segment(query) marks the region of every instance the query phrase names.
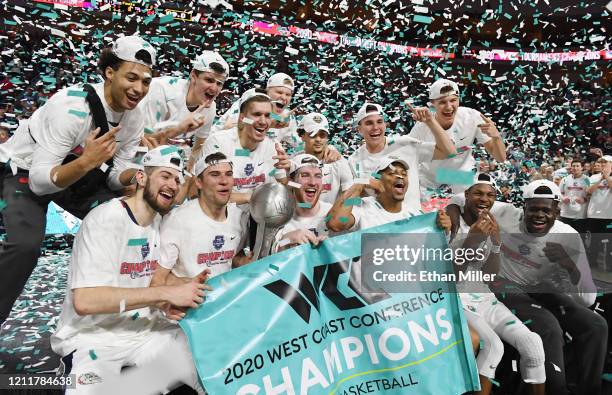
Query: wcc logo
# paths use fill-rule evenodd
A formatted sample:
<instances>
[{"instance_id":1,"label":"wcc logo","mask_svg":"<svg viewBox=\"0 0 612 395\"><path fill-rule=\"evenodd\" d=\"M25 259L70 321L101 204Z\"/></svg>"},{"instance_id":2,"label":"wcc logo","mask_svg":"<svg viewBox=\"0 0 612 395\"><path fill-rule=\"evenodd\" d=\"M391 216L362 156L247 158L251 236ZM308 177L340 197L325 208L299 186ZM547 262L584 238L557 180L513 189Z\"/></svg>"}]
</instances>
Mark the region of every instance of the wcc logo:
<instances>
[{"instance_id":1,"label":"wcc logo","mask_svg":"<svg viewBox=\"0 0 612 395\"><path fill-rule=\"evenodd\" d=\"M150 247L148 242L147 242L141 246L141 251L142 259L146 259L146 258L150 252Z\"/></svg>"},{"instance_id":2,"label":"wcc logo","mask_svg":"<svg viewBox=\"0 0 612 395\"><path fill-rule=\"evenodd\" d=\"M321 293L333 303L338 309L343 311L361 308L390 298L389 294L380 290L370 290L368 294L359 290L359 280L356 269L356 265L360 264L360 256L349 260L313 267L312 282L304 273L300 273L297 288L281 279L269 283L263 286L284 301L300 316L304 322L309 323L313 306L320 314L320 301ZM338 289L338 282L341 274L350 273L348 284L351 295L346 295Z\"/></svg>"},{"instance_id":3,"label":"wcc logo","mask_svg":"<svg viewBox=\"0 0 612 395\"><path fill-rule=\"evenodd\" d=\"M253 173L254 169L254 167L252 163L247 163L244 169L246 175L249 176Z\"/></svg>"},{"instance_id":4,"label":"wcc logo","mask_svg":"<svg viewBox=\"0 0 612 395\"><path fill-rule=\"evenodd\" d=\"M225 241L223 235L216 235L213 241L213 245L216 250L220 250L223 246Z\"/></svg>"}]
</instances>

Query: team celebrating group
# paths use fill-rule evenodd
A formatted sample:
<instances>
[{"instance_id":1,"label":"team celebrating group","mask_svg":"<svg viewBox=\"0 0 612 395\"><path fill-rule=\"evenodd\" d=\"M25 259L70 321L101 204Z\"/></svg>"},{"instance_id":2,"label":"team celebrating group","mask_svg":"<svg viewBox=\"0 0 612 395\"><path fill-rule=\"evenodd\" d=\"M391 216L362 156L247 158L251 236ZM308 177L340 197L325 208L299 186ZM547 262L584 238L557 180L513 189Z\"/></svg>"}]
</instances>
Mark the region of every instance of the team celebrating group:
<instances>
[{"instance_id":1,"label":"team celebrating group","mask_svg":"<svg viewBox=\"0 0 612 395\"><path fill-rule=\"evenodd\" d=\"M434 81L429 89L430 108L408 106L416 123L408 135L389 135L383 107L367 101L357 110L353 125L364 143L346 159L330 143L330 126L324 114L311 112L297 120L290 105L295 86L292 77L282 72L269 77L265 89L247 89L226 113L218 117L215 102L231 69L218 52L204 51L195 58L188 78L153 77L157 50L139 36L123 36L100 53L98 66L104 82L61 89L22 123L9 141L1 145L3 216L7 234L0 256L2 298L0 302L0 323L6 320L37 262L44 236L47 206L52 200L83 220L73 244L67 289L59 324L51 340L53 350L61 356L66 373L77 374L77 393L104 393L130 384L141 367L156 366L156 374L138 387L143 393L185 384L204 394L184 335L176 323L205 300L207 279L255 261L250 240L256 223L249 216L249 203L254 190L265 183L284 183L296 200L293 217L277 233L268 255L304 243L316 246L337 233L364 229L421 214L421 203L428 189L438 188L437 175L441 169L472 171L476 166L472 144L482 144L489 155L499 162L506 161L506 146L494 122L478 111L460 105L458 84L445 78ZM482 394L490 394L497 367L504 354L503 339L520 353L519 372L533 394L599 394L609 332L605 319L589 308L595 302L596 291L584 246L573 227L557 219L564 204L575 204L569 179L562 189L548 180L533 181L523 189L524 208L496 201L498 193L495 179L487 173L475 173L471 185L450 185L455 195L445 210L438 210L437 224L453 248L482 247L488 252L483 262L456 268L497 273L504 283L523 290L502 296L486 284L457 284L472 337ZM612 197L609 193L611 156L603 156L601 176L588 191L600 212L612 213ZM554 276L569 285L564 292L532 292ZM194 140L189 151L172 143ZM570 353L572 370L565 358ZM123 366L136 366L123 373Z\"/></svg>"}]
</instances>

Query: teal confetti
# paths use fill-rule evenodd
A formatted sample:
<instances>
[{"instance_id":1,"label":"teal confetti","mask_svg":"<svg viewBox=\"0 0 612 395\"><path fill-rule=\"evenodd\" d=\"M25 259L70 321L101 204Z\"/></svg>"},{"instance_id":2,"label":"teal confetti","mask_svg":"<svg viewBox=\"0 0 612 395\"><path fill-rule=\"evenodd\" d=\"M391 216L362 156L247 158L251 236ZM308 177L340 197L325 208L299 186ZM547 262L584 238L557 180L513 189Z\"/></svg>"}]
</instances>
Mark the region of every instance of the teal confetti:
<instances>
[{"instance_id":1,"label":"teal confetti","mask_svg":"<svg viewBox=\"0 0 612 395\"><path fill-rule=\"evenodd\" d=\"M128 242L128 246L138 246L145 245L147 242L147 238L141 238L137 239L130 239Z\"/></svg>"},{"instance_id":2,"label":"teal confetti","mask_svg":"<svg viewBox=\"0 0 612 395\"><path fill-rule=\"evenodd\" d=\"M68 90L67 96L81 97L85 97L87 96L87 92L83 91L72 90Z\"/></svg>"},{"instance_id":3,"label":"teal confetti","mask_svg":"<svg viewBox=\"0 0 612 395\"><path fill-rule=\"evenodd\" d=\"M94 350L92 349L89 350L89 355L92 360L96 360L97 358L97 356Z\"/></svg>"},{"instance_id":4,"label":"teal confetti","mask_svg":"<svg viewBox=\"0 0 612 395\"><path fill-rule=\"evenodd\" d=\"M130 317L132 318L130 319L135 320L139 318L139 312L137 312Z\"/></svg>"},{"instance_id":5,"label":"teal confetti","mask_svg":"<svg viewBox=\"0 0 612 395\"><path fill-rule=\"evenodd\" d=\"M160 17L159 22L161 24L165 24L173 21L174 20L174 16L170 14L171 15L165 15L167 16Z\"/></svg>"},{"instance_id":6,"label":"teal confetti","mask_svg":"<svg viewBox=\"0 0 612 395\"><path fill-rule=\"evenodd\" d=\"M309 209L312 208L312 204L310 203L305 202L301 202L297 204L299 206L297 207Z\"/></svg>"},{"instance_id":7,"label":"teal confetti","mask_svg":"<svg viewBox=\"0 0 612 395\"><path fill-rule=\"evenodd\" d=\"M342 223L347 223L349 222L349 218L347 217L342 216L344 217L339 217L339 221Z\"/></svg>"},{"instance_id":8,"label":"teal confetti","mask_svg":"<svg viewBox=\"0 0 612 395\"><path fill-rule=\"evenodd\" d=\"M529 319L525 321L524 320L523 324L527 325L533 322L532 319Z\"/></svg>"},{"instance_id":9,"label":"teal confetti","mask_svg":"<svg viewBox=\"0 0 612 395\"><path fill-rule=\"evenodd\" d=\"M236 156L240 156L249 157L251 152L247 149L236 149L234 155Z\"/></svg>"},{"instance_id":10,"label":"teal confetti","mask_svg":"<svg viewBox=\"0 0 612 395\"><path fill-rule=\"evenodd\" d=\"M170 146L165 148L160 151L161 155L167 155L176 152L178 152L178 148L175 146Z\"/></svg>"},{"instance_id":11,"label":"teal confetti","mask_svg":"<svg viewBox=\"0 0 612 395\"><path fill-rule=\"evenodd\" d=\"M332 219L332 215L330 214L329 214L324 218L324 222L327 222L331 220Z\"/></svg>"},{"instance_id":12,"label":"teal confetti","mask_svg":"<svg viewBox=\"0 0 612 395\"><path fill-rule=\"evenodd\" d=\"M269 268L274 270L276 271L279 271L280 270L279 267L273 264L271 264L270 263Z\"/></svg>"},{"instance_id":13,"label":"teal confetti","mask_svg":"<svg viewBox=\"0 0 612 395\"><path fill-rule=\"evenodd\" d=\"M2 200L0 200L0 212L6 208L7 206L7 205L6 201Z\"/></svg>"},{"instance_id":14,"label":"teal confetti","mask_svg":"<svg viewBox=\"0 0 612 395\"><path fill-rule=\"evenodd\" d=\"M501 384L493 379L489 378L489 379L491 382L492 383L496 386L499 387L500 385Z\"/></svg>"},{"instance_id":15,"label":"teal confetti","mask_svg":"<svg viewBox=\"0 0 612 395\"><path fill-rule=\"evenodd\" d=\"M441 184L456 185L472 185L474 177L474 173L470 171L465 171L448 168L436 168L436 182Z\"/></svg>"},{"instance_id":16,"label":"teal confetti","mask_svg":"<svg viewBox=\"0 0 612 395\"><path fill-rule=\"evenodd\" d=\"M419 16L418 14L413 16L413 21L419 23L430 24L432 21L432 17L431 17L420 15Z\"/></svg>"},{"instance_id":17,"label":"teal confetti","mask_svg":"<svg viewBox=\"0 0 612 395\"><path fill-rule=\"evenodd\" d=\"M84 112L73 109L69 109L68 113L76 116L80 118L84 118L88 116L89 114L88 112Z\"/></svg>"},{"instance_id":18,"label":"teal confetti","mask_svg":"<svg viewBox=\"0 0 612 395\"><path fill-rule=\"evenodd\" d=\"M362 200L360 197L356 197L354 198L346 199L343 204L344 206L348 206L361 205Z\"/></svg>"}]
</instances>

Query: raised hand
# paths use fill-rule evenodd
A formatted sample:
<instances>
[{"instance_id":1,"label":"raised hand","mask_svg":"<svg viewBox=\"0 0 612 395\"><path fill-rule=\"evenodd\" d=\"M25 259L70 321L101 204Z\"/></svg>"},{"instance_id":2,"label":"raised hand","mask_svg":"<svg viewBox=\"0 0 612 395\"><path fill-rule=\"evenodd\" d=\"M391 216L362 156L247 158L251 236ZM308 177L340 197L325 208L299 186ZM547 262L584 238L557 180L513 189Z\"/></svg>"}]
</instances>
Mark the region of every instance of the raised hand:
<instances>
[{"instance_id":1,"label":"raised hand","mask_svg":"<svg viewBox=\"0 0 612 395\"><path fill-rule=\"evenodd\" d=\"M282 147L280 143L276 142L278 143L275 143L276 155L271 158L278 160L277 161L274 165L275 168L280 169L284 169L288 172L290 171L291 165L291 161L290 161L288 156L285 151Z\"/></svg>"},{"instance_id":2,"label":"raised hand","mask_svg":"<svg viewBox=\"0 0 612 395\"><path fill-rule=\"evenodd\" d=\"M484 122L483 124L478 125L478 126L483 133L492 138L495 138L500 136L499 130L496 127L496 126L492 120L485 116L481 113L480 115Z\"/></svg>"},{"instance_id":3,"label":"raised hand","mask_svg":"<svg viewBox=\"0 0 612 395\"><path fill-rule=\"evenodd\" d=\"M180 132L189 132L193 130L197 129L203 125L206 120L204 116L201 112L206 107L202 103L196 110L192 112L180 122L179 127Z\"/></svg>"},{"instance_id":4,"label":"raised hand","mask_svg":"<svg viewBox=\"0 0 612 395\"><path fill-rule=\"evenodd\" d=\"M93 168L98 167L114 156L114 155L117 150L117 143L114 136L119 132L121 126L111 128L107 133L102 136L98 136L100 132L100 128L94 129L88 136L85 142L85 147L82 156L83 160Z\"/></svg>"},{"instance_id":5,"label":"raised hand","mask_svg":"<svg viewBox=\"0 0 612 395\"><path fill-rule=\"evenodd\" d=\"M428 123L433 121L434 120L434 116L430 110L426 107L414 107L409 103L407 103L407 104L409 108L412 113L412 119L418 122Z\"/></svg>"},{"instance_id":6,"label":"raised hand","mask_svg":"<svg viewBox=\"0 0 612 395\"><path fill-rule=\"evenodd\" d=\"M450 216L443 210L439 210L437 214L436 222L438 227L441 229L445 230L447 233L451 231L452 223Z\"/></svg>"},{"instance_id":7,"label":"raised hand","mask_svg":"<svg viewBox=\"0 0 612 395\"><path fill-rule=\"evenodd\" d=\"M334 146L328 145L325 150L323 154L323 162L326 163L332 163L342 158L342 156Z\"/></svg>"}]
</instances>

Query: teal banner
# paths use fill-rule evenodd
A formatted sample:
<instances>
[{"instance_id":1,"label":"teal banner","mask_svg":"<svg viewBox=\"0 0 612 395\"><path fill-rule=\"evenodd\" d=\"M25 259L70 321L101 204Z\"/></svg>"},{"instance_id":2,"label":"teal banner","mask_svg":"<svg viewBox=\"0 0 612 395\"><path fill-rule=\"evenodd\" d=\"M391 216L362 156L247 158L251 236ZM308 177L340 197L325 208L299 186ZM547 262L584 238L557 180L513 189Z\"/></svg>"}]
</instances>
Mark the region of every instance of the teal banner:
<instances>
[{"instance_id":1,"label":"teal banner","mask_svg":"<svg viewBox=\"0 0 612 395\"><path fill-rule=\"evenodd\" d=\"M312 394L347 395L372 393L456 395L479 388L477 371L469 334L457 294L450 293L454 284L424 282L421 293L368 293L360 289L361 249L362 233L427 233L423 247L446 248L446 240L435 224L436 213L430 213L359 232L355 232L328 239L317 248L305 245L287 250L211 279L209 283L214 289L199 308L190 310L180 324L188 338L201 381L209 394L266 394ZM452 271L450 261L435 262L447 271ZM420 261L413 270L425 270Z\"/></svg>"}]
</instances>

